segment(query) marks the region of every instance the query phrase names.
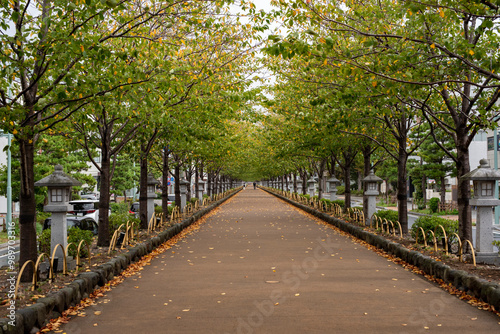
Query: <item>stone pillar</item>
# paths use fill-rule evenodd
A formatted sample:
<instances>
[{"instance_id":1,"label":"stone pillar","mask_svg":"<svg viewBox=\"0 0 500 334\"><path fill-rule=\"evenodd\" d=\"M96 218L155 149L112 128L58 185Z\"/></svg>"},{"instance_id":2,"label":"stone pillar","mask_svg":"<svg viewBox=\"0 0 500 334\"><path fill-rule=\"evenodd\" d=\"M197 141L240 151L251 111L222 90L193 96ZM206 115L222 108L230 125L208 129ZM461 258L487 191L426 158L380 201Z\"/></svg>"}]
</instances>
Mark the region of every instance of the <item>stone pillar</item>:
<instances>
[{"instance_id":1,"label":"stone pillar","mask_svg":"<svg viewBox=\"0 0 500 334\"><path fill-rule=\"evenodd\" d=\"M340 181L336 178L333 176L332 177L327 180L327 181L329 185L330 199L331 201L335 201L337 198L337 194L336 196L337 190L337 185L340 184Z\"/></svg>"},{"instance_id":2,"label":"stone pillar","mask_svg":"<svg viewBox=\"0 0 500 334\"><path fill-rule=\"evenodd\" d=\"M363 179L363 182L367 185L366 188L367 189L364 193L367 203L363 206L367 208L365 213L365 224L369 226L371 219L373 215L376 211L376 197L380 194L379 189L379 184L383 180L374 174L373 170L371 170L368 176Z\"/></svg>"},{"instance_id":3,"label":"stone pillar","mask_svg":"<svg viewBox=\"0 0 500 334\"><path fill-rule=\"evenodd\" d=\"M300 196L302 193L302 180L303 179L299 178L297 180L297 192Z\"/></svg>"},{"instance_id":4,"label":"stone pillar","mask_svg":"<svg viewBox=\"0 0 500 334\"><path fill-rule=\"evenodd\" d=\"M152 174L150 173L147 178L147 219L148 225L151 218L155 212L154 205L154 201L156 198L156 185L160 183L156 180Z\"/></svg>"},{"instance_id":5,"label":"stone pillar","mask_svg":"<svg viewBox=\"0 0 500 334\"><path fill-rule=\"evenodd\" d=\"M200 202L200 206L203 202L203 196L205 189L205 182L206 181L200 180L198 182L198 188L197 190L198 196L197 196Z\"/></svg>"},{"instance_id":6,"label":"stone pillar","mask_svg":"<svg viewBox=\"0 0 500 334\"><path fill-rule=\"evenodd\" d=\"M187 203L187 187L191 185L190 184L186 179L182 178L179 185L180 185L181 200L180 207L181 212L184 212L184 209Z\"/></svg>"},{"instance_id":7,"label":"stone pillar","mask_svg":"<svg viewBox=\"0 0 500 334\"><path fill-rule=\"evenodd\" d=\"M311 177L312 178L307 181L308 188L308 192L311 198L314 196L315 196L315 180Z\"/></svg>"}]
</instances>

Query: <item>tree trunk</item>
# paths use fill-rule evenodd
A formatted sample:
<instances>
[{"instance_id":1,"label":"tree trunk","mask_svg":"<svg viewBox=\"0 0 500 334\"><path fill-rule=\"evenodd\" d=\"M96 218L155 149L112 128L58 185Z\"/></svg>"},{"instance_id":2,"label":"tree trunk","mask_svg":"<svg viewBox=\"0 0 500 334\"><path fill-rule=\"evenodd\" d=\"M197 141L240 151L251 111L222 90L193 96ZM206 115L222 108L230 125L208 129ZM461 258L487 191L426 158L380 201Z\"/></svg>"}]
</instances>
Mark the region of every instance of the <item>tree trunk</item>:
<instances>
[{"instance_id":1,"label":"tree trunk","mask_svg":"<svg viewBox=\"0 0 500 334\"><path fill-rule=\"evenodd\" d=\"M357 175L358 179L357 183L358 187L358 191L361 191L363 188L363 183L362 181L363 177L363 173L360 171L358 171L358 177Z\"/></svg>"},{"instance_id":2,"label":"tree trunk","mask_svg":"<svg viewBox=\"0 0 500 334\"><path fill-rule=\"evenodd\" d=\"M398 211L398 220L401 225L403 233L406 234L408 233L408 227L407 204L407 170L406 166L407 162L406 145L406 136L401 136L399 141L398 164L398 174L397 189Z\"/></svg>"},{"instance_id":3,"label":"tree trunk","mask_svg":"<svg viewBox=\"0 0 500 334\"><path fill-rule=\"evenodd\" d=\"M148 229L147 196L147 185L148 171L147 160L141 153L140 166L140 177L139 200L139 216L141 221L140 224L141 229Z\"/></svg>"},{"instance_id":4,"label":"tree trunk","mask_svg":"<svg viewBox=\"0 0 500 334\"><path fill-rule=\"evenodd\" d=\"M207 179L207 194L211 199L212 193L212 173L210 172L208 172Z\"/></svg>"},{"instance_id":5,"label":"tree trunk","mask_svg":"<svg viewBox=\"0 0 500 334\"><path fill-rule=\"evenodd\" d=\"M324 176L323 176L326 164L326 159L324 159L320 161L320 162L318 170L318 199L322 199L323 191L323 183Z\"/></svg>"},{"instance_id":6,"label":"tree trunk","mask_svg":"<svg viewBox=\"0 0 500 334\"><path fill-rule=\"evenodd\" d=\"M174 175L175 183L174 187L175 199L175 206L179 207L180 209L181 205L181 201L180 184L180 167L177 163L174 169Z\"/></svg>"},{"instance_id":7,"label":"tree trunk","mask_svg":"<svg viewBox=\"0 0 500 334\"><path fill-rule=\"evenodd\" d=\"M445 180L445 176L442 176L440 179L440 184L441 188L440 192L441 200L441 204L444 205L446 201L446 189Z\"/></svg>"},{"instance_id":8,"label":"tree trunk","mask_svg":"<svg viewBox=\"0 0 500 334\"><path fill-rule=\"evenodd\" d=\"M351 207L351 194L350 183L351 179L350 174L351 164L346 158L346 163L343 168L344 174L345 191L344 193L345 209L347 209Z\"/></svg>"},{"instance_id":9,"label":"tree trunk","mask_svg":"<svg viewBox=\"0 0 500 334\"><path fill-rule=\"evenodd\" d=\"M296 173L293 173L293 192L296 193L297 193L297 177Z\"/></svg>"},{"instance_id":10,"label":"tree trunk","mask_svg":"<svg viewBox=\"0 0 500 334\"><path fill-rule=\"evenodd\" d=\"M163 153L162 172L162 209L165 219L168 219L169 215L168 214L168 191L169 173L170 175L169 166L169 153L168 149L164 149Z\"/></svg>"},{"instance_id":11,"label":"tree trunk","mask_svg":"<svg viewBox=\"0 0 500 334\"><path fill-rule=\"evenodd\" d=\"M19 199L20 207L19 223L20 225L20 252L19 265L21 266L26 262L30 260L35 263L37 259L37 245L35 223L36 225L36 203L34 191L34 139L32 135L27 135L27 138L16 138L19 144L20 150L20 168L21 178L20 201ZM24 282L31 281L33 276L33 267L28 265L23 273L21 280Z\"/></svg>"},{"instance_id":12,"label":"tree trunk","mask_svg":"<svg viewBox=\"0 0 500 334\"><path fill-rule=\"evenodd\" d=\"M98 237L97 246L102 247L108 247L110 243L109 218L108 216L110 199L111 173L111 157L110 153L111 137L107 127L102 127L103 134L101 140L101 164L99 208L98 227Z\"/></svg>"},{"instance_id":13,"label":"tree trunk","mask_svg":"<svg viewBox=\"0 0 500 334\"><path fill-rule=\"evenodd\" d=\"M427 178L424 173L422 176L421 184L422 190L422 198L423 204L425 207L427 200L426 190L427 184ZM420 165L423 166L423 159L421 156L420 161Z\"/></svg>"},{"instance_id":14,"label":"tree trunk","mask_svg":"<svg viewBox=\"0 0 500 334\"><path fill-rule=\"evenodd\" d=\"M364 166L363 175L364 177L368 176L370 172L371 168L371 151L372 153L371 147L367 145L368 146L365 146L362 152L363 154L363 168ZM368 196L364 195L367 190L367 186L363 181L363 210L366 222L367 221L372 218L368 216Z\"/></svg>"},{"instance_id":15,"label":"tree trunk","mask_svg":"<svg viewBox=\"0 0 500 334\"><path fill-rule=\"evenodd\" d=\"M187 203L189 203L192 197L191 178L192 180L193 169L188 167L185 173L186 177L186 181L188 182L187 187L187 195L186 193L187 198L186 199Z\"/></svg>"},{"instance_id":16,"label":"tree trunk","mask_svg":"<svg viewBox=\"0 0 500 334\"><path fill-rule=\"evenodd\" d=\"M195 169L195 193L194 197L198 198L199 181L199 174L198 167L196 164Z\"/></svg>"},{"instance_id":17,"label":"tree trunk","mask_svg":"<svg viewBox=\"0 0 500 334\"><path fill-rule=\"evenodd\" d=\"M458 137L457 150L457 169L458 187L457 185L458 194L457 198L459 215L459 235L462 240L466 239L472 241L472 218L471 209L469 204L470 198L470 180L462 180L462 176L470 171L469 154L468 148L465 143L465 139Z\"/></svg>"}]
</instances>

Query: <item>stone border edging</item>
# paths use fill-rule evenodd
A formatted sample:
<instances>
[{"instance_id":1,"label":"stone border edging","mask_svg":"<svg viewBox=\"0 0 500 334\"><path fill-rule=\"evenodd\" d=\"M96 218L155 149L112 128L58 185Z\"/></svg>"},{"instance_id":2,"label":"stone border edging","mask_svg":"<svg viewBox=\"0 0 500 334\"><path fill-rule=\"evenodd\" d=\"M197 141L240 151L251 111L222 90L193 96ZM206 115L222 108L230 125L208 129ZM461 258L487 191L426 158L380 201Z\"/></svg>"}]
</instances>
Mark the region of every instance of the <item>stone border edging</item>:
<instances>
[{"instance_id":1,"label":"stone border edging","mask_svg":"<svg viewBox=\"0 0 500 334\"><path fill-rule=\"evenodd\" d=\"M0 334L25 334L32 333L34 328L40 329L51 319L58 318L66 309L79 303L82 299L86 298L95 290L99 287L104 285L129 266L151 251L179 233L184 229L195 222L214 209L241 191L241 189L226 197L209 205L205 208L194 213L193 215L161 232L156 236L131 248L125 253L119 255L89 272L83 272L78 275L75 280L65 287L43 298L38 299L36 303L30 306L16 310L16 326L9 325L10 319L6 318L0 319Z\"/></svg>"},{"instance_id":2,"label":"stone border edging","mask_svg":"<svg viewBox=\"0 0 500 334\"><path fill-rule=\"evenodd\" d=\"M493 283L462 270L456 270L417 251L408 249L399 244L386 239L383 237L364 230L360 227L318 211L309 207L293 201L285 197L262 188L259 188L275 196L328 223L337 227L341 230L350 234L355 237L364 241L371 245L383 250L390 254L400 258L407 263L417 267L427 274L440 279L447 283L451 283L453 286L462 291L493 306L495 310L500 311L500 284Z\"/></svg>"}]
</instances>

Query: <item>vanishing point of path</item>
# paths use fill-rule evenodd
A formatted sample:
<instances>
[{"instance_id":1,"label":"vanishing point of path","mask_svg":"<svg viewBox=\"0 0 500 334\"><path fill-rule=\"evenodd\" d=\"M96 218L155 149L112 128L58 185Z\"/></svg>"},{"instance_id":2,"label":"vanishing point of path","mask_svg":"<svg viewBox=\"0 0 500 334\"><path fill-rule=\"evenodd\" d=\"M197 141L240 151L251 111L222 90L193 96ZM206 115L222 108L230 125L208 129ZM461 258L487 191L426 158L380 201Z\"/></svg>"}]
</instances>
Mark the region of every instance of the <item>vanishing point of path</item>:
<instances>
[{"instance_id":1,"label":"vanishing point of path","mask_svg":"<svg viewBox=\"0 0 500 334\"><path fill-rule=\"evenodd\" d=\"M85 333L339 333L494 333L500 330L500 318L489 312L481 311L450 295L420 276L411 273L312 218L301 213L295 208L260 190L246 189L225 204L196 231L156 258L137 275L128 278L86 310L87 317L76 317L60 329L66 334Z\"/></svg>"}]
</instances>

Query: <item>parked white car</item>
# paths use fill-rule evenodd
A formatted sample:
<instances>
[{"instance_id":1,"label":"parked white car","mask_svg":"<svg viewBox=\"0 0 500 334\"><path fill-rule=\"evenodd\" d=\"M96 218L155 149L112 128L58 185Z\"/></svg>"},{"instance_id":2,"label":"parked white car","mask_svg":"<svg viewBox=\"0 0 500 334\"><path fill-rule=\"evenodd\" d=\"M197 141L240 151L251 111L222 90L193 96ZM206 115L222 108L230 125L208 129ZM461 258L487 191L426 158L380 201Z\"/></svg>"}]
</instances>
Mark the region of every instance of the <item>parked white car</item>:
<instances>
[{"instance_id":1,"label":"parked white car","mask_svg":"<svg viewBox=\"0 0 500 334\"><path fill-rule=\"evenodd\" d=\"M73 209L68 212L69 215L80 216L90 217L91 218L98 223L99 219L99 200L75 200L68 203L73 206ZM111 210L109 210L108 217L111 213Z\"/></svg>"}]
</instances>

